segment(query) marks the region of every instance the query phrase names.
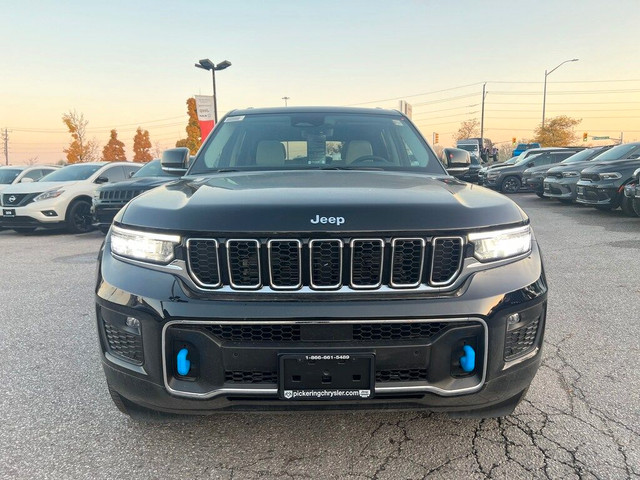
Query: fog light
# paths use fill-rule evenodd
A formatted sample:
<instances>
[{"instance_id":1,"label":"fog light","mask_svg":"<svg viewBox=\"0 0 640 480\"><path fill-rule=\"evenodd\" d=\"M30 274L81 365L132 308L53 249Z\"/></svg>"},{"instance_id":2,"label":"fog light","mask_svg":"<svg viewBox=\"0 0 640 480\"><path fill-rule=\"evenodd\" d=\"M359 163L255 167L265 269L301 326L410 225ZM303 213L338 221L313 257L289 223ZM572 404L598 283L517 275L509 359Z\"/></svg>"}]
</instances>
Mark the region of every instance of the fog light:
<instances>
[{"instance_id":1,"label":"fog light","mask_svg":"<svg viewBox=\"0 0 640 480\"><path fill-rule=\"evenodd\" d=\"M52 210L47 210L40 212L42 213L46 216L49 217L53 217L58 216L56 212Z\"/></svg>"},{"instance_id":2,"label":"fog light","mask_svg":"<svg viewBox=\"0 0 640 480\"><path fill-rule=\"evenodd\" d=\"M138 328L140 327L140 323L138 319L137 318L128 316L126 319L125 324L126 322L126 326L133 328Z\"/></svg>"},{"instance_id":3,"label":"fog light","mask_svg":"<svg viewBox=\"0 0 640 480\"><path fill-rule=\"evenodd\" d=\"M520 322L520 314L518 313L513 313L507 317L507 325L510 326L514 325Z\"/></svg>"}]
</instances>

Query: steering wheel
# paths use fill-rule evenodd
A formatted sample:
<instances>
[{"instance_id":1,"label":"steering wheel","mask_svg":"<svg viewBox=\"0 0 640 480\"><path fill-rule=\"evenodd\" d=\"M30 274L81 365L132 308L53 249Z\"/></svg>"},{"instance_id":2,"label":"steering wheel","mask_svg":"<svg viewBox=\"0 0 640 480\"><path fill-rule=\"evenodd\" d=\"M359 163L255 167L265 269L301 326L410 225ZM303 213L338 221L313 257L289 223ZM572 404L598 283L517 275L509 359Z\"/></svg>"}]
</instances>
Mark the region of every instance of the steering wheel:
<instances>
[{"instance_id":1,"label":"steering wheel","mask_svg":"<svg viewBox=\"0 0 640 480\"><path fill-rule=\"evenodd\" d=\"M353 160L349 165L360 165L370 163L380 163L393 164L394 162L384 157L373 155L364 155Z\"/></svg>"}]
</instances>

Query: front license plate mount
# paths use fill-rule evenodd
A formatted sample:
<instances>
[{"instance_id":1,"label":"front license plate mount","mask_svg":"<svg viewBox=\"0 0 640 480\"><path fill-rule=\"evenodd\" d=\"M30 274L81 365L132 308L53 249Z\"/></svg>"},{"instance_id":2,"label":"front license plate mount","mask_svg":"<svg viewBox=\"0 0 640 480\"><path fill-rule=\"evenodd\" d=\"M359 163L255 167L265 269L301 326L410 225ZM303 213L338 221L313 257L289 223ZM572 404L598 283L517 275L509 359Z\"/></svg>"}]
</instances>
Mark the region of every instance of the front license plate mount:
<instances>
[{"instance_id":1,"label":"front license plate mount","mask_svg":"<svg viewBox=\"0 0 640 480\"><path fill-rule=\"evenodd\" d=\"M371 353L359 353L355 354L345 353L334 354L316 353L307 354L283 354L279 356L279 394L281 399L286 400L354 400L373 398L375 377L375 355Z\"/></svg>"},{"instance_id":2,"label":"front license plate mount","mask_svg":"<svg viewBox=\"0 0 640 480\"><path fill-rule=\"evenodd\" d=\"M2 212L3 216L8 217L14 217L16 216L15 209L3 209Z\"/></svg>"}]
</instances>

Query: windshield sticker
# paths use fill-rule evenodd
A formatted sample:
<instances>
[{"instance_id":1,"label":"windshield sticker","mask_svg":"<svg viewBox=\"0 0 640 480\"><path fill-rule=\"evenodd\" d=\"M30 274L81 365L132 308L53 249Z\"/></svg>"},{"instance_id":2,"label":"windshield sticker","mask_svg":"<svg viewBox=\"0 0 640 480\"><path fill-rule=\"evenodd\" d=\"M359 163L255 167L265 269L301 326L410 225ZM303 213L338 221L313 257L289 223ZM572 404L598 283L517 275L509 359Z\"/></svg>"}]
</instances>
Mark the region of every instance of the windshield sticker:
<instances>
[{"instance_id":1,"label":"windshield sticker","mask_svg":"<svg viewBox=\"0 0 640 480\"><path fill-rule=\"evenodd\" d=\"M393 121L394 125L399 126L403 126L403 122L400 120L394 119Z\"/></svg>"},{"instance_id":2,"label":"windshield sticker","mask_svg":"<svg viewBox=\"0 0 640 480\"><path fill-rule=\"evenodd\" d=\"M225 123L232 122L236 122L244 120L245 116L243 115L241 116L234 116L228 117L225 119Z\"/></svg>"}]
</instances>

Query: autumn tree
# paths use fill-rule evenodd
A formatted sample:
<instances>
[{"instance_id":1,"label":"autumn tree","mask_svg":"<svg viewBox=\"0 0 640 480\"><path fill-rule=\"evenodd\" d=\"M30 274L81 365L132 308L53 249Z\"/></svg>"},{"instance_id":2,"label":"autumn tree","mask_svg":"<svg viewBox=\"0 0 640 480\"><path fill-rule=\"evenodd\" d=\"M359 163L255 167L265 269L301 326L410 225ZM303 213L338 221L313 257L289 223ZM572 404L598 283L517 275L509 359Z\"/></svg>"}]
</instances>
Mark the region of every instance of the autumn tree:
<instances>
[{"instance_id":1,"label":"autumn tree","mask_svg":"<svg viewBox=\"0 0 640 480\"><path fill-rule=\"evenodd\" d=\"M135 135L133 141L133 150L134 154L133 161L142 163L143 162L147 162L153 159L150 151L152 146L149 136L148 130L142 130L141 127L138 127Z\"/></svg>"},{"instance_id":2,"label":"autumn tree","mask_svg":"<svg viewBox=\"0 0 640 480\"><path fill-rule=\"evenodd\" d=\"M478 137L480 136L479 129L479 121L476 119L470 119L472 120L463 121L460 126L454 137L455 141L468 138Z\"/></svg>"},{"instance_id":3,"label":"autumn tree","mask_svg":"<svg viewBox=\"0 0 640 480\"><path fill-rule=\"evenodd\" d=\"M186 105L187 103L187 111L189 118L186 128L187 138L178 140L176 143L176 147L187 147L192 155L196 154L201 145L201 132L197 116L196 105L195 98L187 98Z\"/></svg>"},{"instance_id":4,"label":"autumn tree","mask_svg":"<svg viewBox=\"0 0 640 480\"><path fill-rule=\"evenodd\" d=\"M572 144L577 140L577 136L574 130L575 126L581 123L581 119L576 119L565 115L561 115L545 121L544 127L542 124L535 129L534 134L533 142L538 142L543 147L550 147L567 146Z\"/></svg>"},{"instance_id":5,"label":"autumn tree","mask_svg":"<svg viewBox=\"0 0 640 480\"><path fill-rule=\"evenodd\" d=\"M94 139L88 141L86 129L88 122L82 113L79 114L75 111L63 114L62 121L67 127L73 139L68 147L62 151L66 154L68 164L96 161L98 157L98 142Z\"/></svg>"},{"instance_id":6,"label":"autumn tree","mask_svg":"<svg viewBox=\"0 0 640 480\"><path fill-rule=\"evenodd\" d=\"M111 129L110 138L108 142L103 149L102 156L103 160L111 162L116 161L126 161L126 157L124 149L124 143L117 139L117 132L115 129Z\"/></svg>"}]
</instances>

